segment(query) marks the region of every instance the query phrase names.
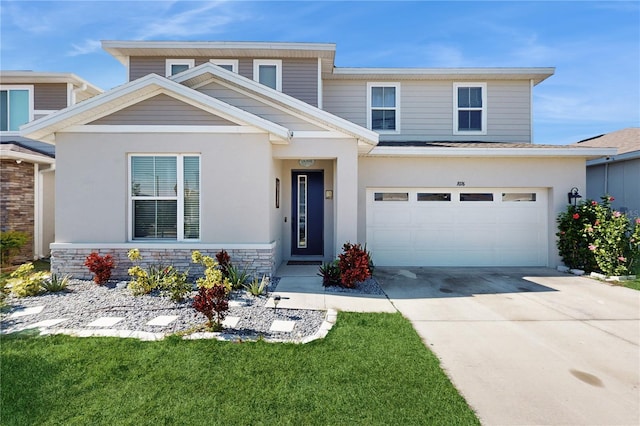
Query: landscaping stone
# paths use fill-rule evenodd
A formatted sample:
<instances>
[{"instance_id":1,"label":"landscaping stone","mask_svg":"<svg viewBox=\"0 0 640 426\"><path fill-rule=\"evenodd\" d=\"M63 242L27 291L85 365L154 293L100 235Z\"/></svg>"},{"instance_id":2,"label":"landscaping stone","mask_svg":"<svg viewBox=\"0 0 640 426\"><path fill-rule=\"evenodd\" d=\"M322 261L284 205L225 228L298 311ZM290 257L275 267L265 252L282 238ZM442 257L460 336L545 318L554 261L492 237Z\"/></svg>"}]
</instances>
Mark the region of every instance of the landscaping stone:
<instances>
[{"instance_id":1,"label":"landscaping stone","mask_svg":"<svg viewBox=\"0 0 640 426\"><path fill-rule=\"evenodd\" d=\"M557 270L560 272L564 273L568 273L569 272L571 268L568 267L563 265L559 265L558 267L557 265Z\"/></svg>"},{"instance_id":2,"label":"landscaping stone","mask_svg":"<svg viewBox=\"0 0 640 426\"><path fill-rule=\"evenodd\" d=\"M585 272L584 270L576 269L570 269L570 273L575 274L573 275L581 276L585 274Z\"/></svg>"}]
</instances>

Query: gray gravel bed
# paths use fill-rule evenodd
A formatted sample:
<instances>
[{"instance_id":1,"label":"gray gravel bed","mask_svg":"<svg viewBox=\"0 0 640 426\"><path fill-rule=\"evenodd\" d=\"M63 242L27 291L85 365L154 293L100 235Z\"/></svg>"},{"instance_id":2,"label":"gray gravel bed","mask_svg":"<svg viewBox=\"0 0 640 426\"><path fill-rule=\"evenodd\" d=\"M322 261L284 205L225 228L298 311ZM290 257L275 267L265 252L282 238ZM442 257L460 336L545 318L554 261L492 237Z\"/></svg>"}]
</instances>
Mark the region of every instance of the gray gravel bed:
<instances>
[{"instance_id":1,"label":"gray gravel bed","mask_svg":"<svg viewBox=\"0 0 640 426\"><path fill-rule=\"evenodd\" d=\"M386 295L382 289L377 281L373 278L370 278L362 282L357 283L355 288L345 288L337 286L329 286L325 287L325 292L337 293L358 294L381 295Z\"/></svg>"},{"instance_id":2,"label":"gray gravel bed","mask_svg":"<svg viewBox=\"0 0 640 426\"><path fill-rule=\"evenodd\" d=\"M42 294L34 297L19 298L9 295L5 301L11 307L0 315L0 327L2 334L21 330L40 321L66 318L64 322L48 328L49 333L58 329L101 329L101 327L86 327L89 323L101 317L123 317L123 320L108 328L118 330L127 330L169 334L180 332L194 331L206 322L206 318L192 307L193 297L198 293L192 292L184 302L175 302L158 294L134 296L125 288L126 282L111 282L105 285L99 286L90 281L71 280L67 290L63 292ZM243 291L234 291L229 300L233 302L238 302L241 306L231 306L226 316L240 318L235 328L225 328L224 333L240 339L252 339L263 338L269 341L300 341L304 338L315 334L319 329L326 316L326 312L313 310L274 309L265 307L268 297L254 297ZM297 321L292 332L271 332L269 329L274 320L284 320ZM149 326L147 322L161 315L179 317L166 326ZM12 313L28 307L45 306L41 313L11 318ZM273 278L269 287L270 292L274 291L279 278Z\"/></svg>"}]
</instances>

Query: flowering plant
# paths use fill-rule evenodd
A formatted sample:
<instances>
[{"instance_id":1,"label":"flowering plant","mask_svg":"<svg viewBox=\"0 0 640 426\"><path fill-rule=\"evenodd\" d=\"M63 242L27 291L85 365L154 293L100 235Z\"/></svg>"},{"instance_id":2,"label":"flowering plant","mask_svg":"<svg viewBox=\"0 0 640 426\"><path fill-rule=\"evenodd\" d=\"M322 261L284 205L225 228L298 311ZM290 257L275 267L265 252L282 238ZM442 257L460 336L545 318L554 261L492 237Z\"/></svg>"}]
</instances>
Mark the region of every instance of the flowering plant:
<instances>
[{"instance_id":1,"label":"flowering plant","mask_svg":"<svg viewBox=\"0 0 640 426\"><path fill-rule=\"evenodd\" d=\"M150 293L154 290L159 289L163 294L167 295L173 300L177 302L184 300L185 296L192 290L192 285L188 281L188 271L181 273L173 266L155 265L150 265L145 269L140 266L142 257L138 249L130 249L127 256L135 265L128 269L128 273L132 278L127 287L136 296Z\"/></svg>"},{"instance_id":2,"label":"flowering plant","mask_svg":"<svg viewBox=\"0 0 640 426\"><path fill-rule=\"evenodd\" d=\"M600 203L592 200L588 200L576 206L568 206L566 211L560 214L557 219L559 231L556 233L559 252L567 266L574 268L581 268L588 272L595 271L600 271L607 275L627 275L637 268L640 261L640 218L632 222L626 215L611 208L611 203L615 198L605 195Z\"/></svg>"}]
</instances>

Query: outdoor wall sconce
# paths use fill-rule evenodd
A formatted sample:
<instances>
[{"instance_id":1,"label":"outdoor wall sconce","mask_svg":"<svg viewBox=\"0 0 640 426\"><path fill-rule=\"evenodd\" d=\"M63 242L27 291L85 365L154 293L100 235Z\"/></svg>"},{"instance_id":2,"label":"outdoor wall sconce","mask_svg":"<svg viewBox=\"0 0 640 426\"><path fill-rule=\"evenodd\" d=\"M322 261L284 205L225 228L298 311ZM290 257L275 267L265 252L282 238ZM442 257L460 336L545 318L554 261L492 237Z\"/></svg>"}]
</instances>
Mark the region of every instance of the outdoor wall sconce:
<instances>
[{"instance_id":1,"label":"outdoor wall sconce","mask_svg":"<svg viewBox=\"0 0 640 426\"><path fill-rule=\"evenodd\" d=\"M325 199L329 200L333 199L333 190L325 190Z\"/></svg>"},{"instance_id":2,"label":"outdoor wall sconce","mask_svg":"<svg viewBox=\"0 0 640 426\"><path fill-rule=\"evenodd\" d=\"M568 203L571 204L573 203L574 208L577 204L578 199L582 198L577 187L573 187L568 194Z\"/></svg>"}]
</instances>

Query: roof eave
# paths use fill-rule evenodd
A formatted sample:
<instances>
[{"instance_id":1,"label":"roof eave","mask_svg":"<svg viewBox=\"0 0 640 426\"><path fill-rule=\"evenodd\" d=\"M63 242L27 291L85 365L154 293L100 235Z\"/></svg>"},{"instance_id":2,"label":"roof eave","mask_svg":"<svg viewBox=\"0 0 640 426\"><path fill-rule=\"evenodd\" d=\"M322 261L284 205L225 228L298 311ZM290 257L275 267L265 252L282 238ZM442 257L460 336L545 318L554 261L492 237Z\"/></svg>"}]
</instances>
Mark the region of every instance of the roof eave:
<instances>
[{"instance_id":1,"label":"roof eave","mask_svg":"<svg viewBox=\"0 0 640 426\"><path fill-rule=\"evenodd\" d=\"M609 156L615 154L615 149L603 148L584 149L580 148L489 148L466 148L444 147L403 147L377 146L368 155L373 156L406 157L581 157L587 159L591 159Z\"/></svg>"}]
</instances>

